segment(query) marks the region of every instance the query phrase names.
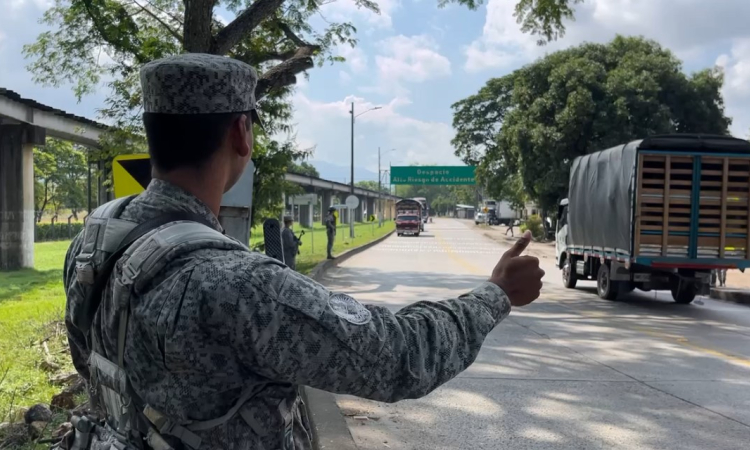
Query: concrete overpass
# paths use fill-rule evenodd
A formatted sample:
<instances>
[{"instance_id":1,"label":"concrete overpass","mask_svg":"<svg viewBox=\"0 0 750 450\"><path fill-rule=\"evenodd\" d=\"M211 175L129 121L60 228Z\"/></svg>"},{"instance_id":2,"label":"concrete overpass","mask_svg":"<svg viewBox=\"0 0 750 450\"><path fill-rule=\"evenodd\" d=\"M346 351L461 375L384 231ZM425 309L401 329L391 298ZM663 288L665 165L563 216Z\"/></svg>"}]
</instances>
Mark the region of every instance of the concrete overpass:
<instances>
[{"instance_id":1,"label":"concrete overpass","mask_svg":"<svg viewBox=\"0 0 750 450\"><path fill-rule=\"evenodd\" d=\"M24 267L32 268L34 264L34 229L35 225L33 147L44 144L47 136L70 141L91 148L98 148L101 135L109 129L107 125L57 109L23 97L11 90L0 88L0 270L11 270ZM319 194L322 198L321 207L326 210L329 205L343 203L350 192L350 185L310 176L288 173L285 180L302 186L305 192ZM354 212L354 221L363 221L365 212L375 215L380 208L375 206L379 198L382 203L385 218L393 218L396 196L360 188L355 188L354 194L360 198L360 205ZM112 195L98 178L97 183L98 198L100 204L111 199ZM304 216L303 225L312 225L312 208L307 207ZM348 223L349 218L345 211L340 218ZM91 190L91 179L89 175L89 195ZM104 169L101 160L98 168Z\"/></svg>"},{"instance_id":2,"label":"concrete overpass","mask_svg":"<svg viewBox=\"0 0 750 450\"><path fill-rule=\"evenodd\" d=\"M321 204L325 210L330 205L343 204L347 196L351 194L351 186L347 184L324 179L307 175L292 173L288 173L284 176L287 181L302 186L306 193L315 193L322 197ZM358 197L360 201L359 207L354 210L354 221L363 222L367 216L372 215L377 217L382 208L384 220L391 220L395 215L395 203L400 197L354 186L354 195ZM304 205L300 207L299 216L300 226L312 226L312 209ZM348 210L342 210L340 219L342 223L349 223Z\"/></svg>"},{"instance_id":3,"label":"concrete overpass","mask_svg":"<svg viewBox=\"0 0 750 450\"><path fill-rule=\"evenodd\" d=\"M25 98L8 89L0 88L0 270L7 270L33 266L34 222L34 183L33 148L37 145L44 145L47 136L68 140L85 146L94 147L98 146L100 135L106 130L107 126Z\"/></svg>"}]
</instances>

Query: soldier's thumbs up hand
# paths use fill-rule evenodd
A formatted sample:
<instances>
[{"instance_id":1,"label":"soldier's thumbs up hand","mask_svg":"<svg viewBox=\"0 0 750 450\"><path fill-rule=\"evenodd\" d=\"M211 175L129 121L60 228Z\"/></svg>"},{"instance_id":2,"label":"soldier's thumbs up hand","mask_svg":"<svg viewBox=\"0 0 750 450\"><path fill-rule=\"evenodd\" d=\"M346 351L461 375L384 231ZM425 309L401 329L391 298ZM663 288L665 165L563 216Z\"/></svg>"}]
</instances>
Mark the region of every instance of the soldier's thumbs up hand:
<instances>
[{"instance_id":1,"label":"soldier's thumbs up hand","mask_svg":"<svg viewBox=\"0 0 750 450\"><path fill-rule=\"evenodd\" d=\"M530 231L526 231L522 237L507 251L503 255L493 271L489 281L499 286L508 296L512 306L525 306L539 297L542 286L542 278L545 273L540 267L538 258L530 256L520 256L532 240Z\"/></svg>"}]
</instances>

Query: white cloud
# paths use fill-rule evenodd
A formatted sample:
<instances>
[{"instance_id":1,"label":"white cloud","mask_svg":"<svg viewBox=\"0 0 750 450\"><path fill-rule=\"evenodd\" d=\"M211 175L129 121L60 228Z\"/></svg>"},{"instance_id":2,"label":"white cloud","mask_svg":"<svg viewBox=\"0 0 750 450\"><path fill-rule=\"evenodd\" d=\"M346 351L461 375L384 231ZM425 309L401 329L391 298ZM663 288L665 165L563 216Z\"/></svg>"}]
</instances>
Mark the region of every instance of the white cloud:
<instances>
[{"instance_id":1,"label":"white cloud","mask_svg":"<svg viewBox=\"0 0 750 450\"><path fill-rule=\"evenodd\" d=\"M18 10L30 5L34 6L37 9L44 11L48 9L54 5L54 0L9 0L8 4L11 10Z\"/></svg>"},{"instance_id":2,"label":"white cloud","mask_svg":"<svg viewBox=\"0 0 750 450\"><path fill-rule=\"evenodd\" d=\"M349 73L342 70L343 71L339 71L339 77L342 82L347 84L351 81L352 77Z\"/></svg>"},{"instance_id":3,"label":"white cloud","mask_svg":"<svg viewBox=\"0 0 750 450\"><path fill-rule=\"evenodd\" d=\"M400 0L379 0L377 3L380 9L380 14L377 14L365 8L358 7L356 3L352 0L335 0L325 4L320 9L320 14L329 21L350 21L367 25L376 28L392 28L392 15L400 6Z\"/></svg>"},{"instance_id":4,"label":"white cloud","mask_svg":"<svg viewBox=\"0 0 750 450\"><path fill-rule=\"evenodd\" d=\"M354 73L362 73L368 68L368 56L358 47L352 47L349 45L339 45L337 48L336 53L346 59L346 63Z\"/></svg>"},{"instance_id":5,"label":"white cloud","mask_svg":"<svg viewBox=\"0 0 750 450\"><path fill-rule=\"evenodd\" d=\"M750 110L747 105L750 104L750 37L734 41L729 53L720 55L715 64L724 70L725 80L722 92L725 102L727 114L733 117L733 123L731 129L733 136L747 138L750 127Z\"/></svg>"},{"instance_id":6,"label":"white cloud","mask_svg":"<svg viewBox=\"0 0 750 450\"><path fill-rule=\"evenodd\" d=\"M612 39L616 34L631 35L641 35L657 41L684 58L693 58L712 45L747 35L746 17L750 16L750 3L745 0L724 0L720 2L708 2L700 0L587 0L575 7L575 21L566 23L566 33L563 39L541 47L536 45L536 37L522 33L513 13L514 3L506 0L489 0L482 36L471 43L465 50L467 71L473 72L491 68L510 69L556 50L587 41L594 42L604 42Z\"/></svg>"},{"instance_id":7,"label":"white cloud","mask_svg":"<svg viewBox=\"0 0 750 450\"><path fill-rule=\"evenodd\" d=\"M735 95L745 97L750 97L750 37L737 40L731 48L730 54L723 54L718 57L716 61L716 65L723 68L725 73L725 83L724 88L726 92Z\"/></svg>"},{"instance_id":8,"label":"white cloud","mask_svg":"<svg viewBox=\"0 0 750 450\"><path fill-rule=\"evenodd\" d=\"M750 126L750 56L750 30L745 21L750 15L750 3L746 0L724 0L720 2L708 2L701 0L587 0L576 6L575 20L566 24L566 33L563 38L544 46L537 46L536 37L521 32L513 13L514 2L503 0L489 0L485 24L481 36L464 49L466 57L465 69L470 72L492 69L512 70L545 54L585 42L607 42L617 34L643 36L656 41L685 61L697 61L700 66L710 65L713 61L725 70L725 84L723 90L727 115L734 119L730 132L737 137L747 137ZM718 48L728 49L717 58L713 56Z\"/></svg>"},{"instance_id":9,"label":"white cloud","mask_svg":"<svg viewBox=\"0 0 750 450\"><path fill-rule=\"evenodd\" d=\"M294 99L295 111L294 116L296 139L300 147L316 146L314 159L335 164L347 164L349 160L350 142L350 105L354 101L355 115L378 106L382 107L357 117L355 125L355 159L356 165L376 172L377 164L377 148L388 149L395 148L396 152L390 154L383 164L387 165L389 161L394 164L414 162L444 164L456 164L460 161L454 156L450 141L454 134L450 125L446 123L424 121L402 114L399 110L411 102L405 97L395 97L387 104L377 105L362 98L350 96L340 101L328 102L317 102L302 93L296 92Z\"/></svg>"},{"instance_id":10,"label":"white cloud","mask_svg":"<svg viewBox=\"0 0 750 450\"><path fill-rule=\"evenodd\" d=\"M410 82L420 82L439 77L451 75L451 68L450 61L438 52L438 47L434 40L428 36L424 35L408 37L403 35L399 35L382 40L377 44L381 53L375 57L381 82L389 84L405 81Z\"/></svg>"}]
</instances>

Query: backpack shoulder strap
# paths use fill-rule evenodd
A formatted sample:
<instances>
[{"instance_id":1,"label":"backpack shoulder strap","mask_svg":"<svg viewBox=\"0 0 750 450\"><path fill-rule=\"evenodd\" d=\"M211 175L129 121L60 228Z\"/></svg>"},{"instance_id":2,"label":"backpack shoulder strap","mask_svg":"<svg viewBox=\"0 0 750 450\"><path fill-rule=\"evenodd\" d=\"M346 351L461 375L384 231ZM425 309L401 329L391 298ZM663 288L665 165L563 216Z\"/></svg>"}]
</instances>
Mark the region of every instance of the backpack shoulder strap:
<instances>
[{"instance_id":1,"label":"backpack shoulder strap","mask_svg":"<svg viewBox=\"0 0 750 450\"><path fill-rule=\"evenodd\" d=\"M229 250L249 250L245 245L219 232L204 222L183 217L163 217L162 222L172 224L157 231L153 230L160 227L144 227L144 234L134 228L132 234L135 239L130 246L127 238L122 245L128 245L123 252L118 251L111 256L122 256L122 270L115 282L115 295L119 313L119 323L117 337L117 365L124 374L124 357L130 311L131 295L147 284L171 261L177 256L201 248L219 248ZM129 394L136 405L145 406L143 410L134 411L138 418L138 424L147 425L141 418L153 424L161 434L173 436L191 448L196 449L200 447L201 440L191 429L171 420L166 416L148 405L144 405L143 401L134 390L130 389ZM233 409L220 418L204 423L211 428L229 420L250 397L251 393L247 392L237 403Z\"/></svg>"},{"instance_id":2,"label":"backpack shoulder strap","mask_svg":"<svg viewBox=\"0 0 750 450\"><path fill-rule=\"evenodd\" d=\"M117 247L113 250L111 254L98 269L92 288L88 292L86 300L84 303L85 311L81 316L89 319L85 323L81 323L79 327L86 333L90 330L91 323L101 303L103 291L108 282L117 261L133 243L146 234L170 222L183 221L190 221L199 223L207 227L211 227L210 223L203 217L193 213L177 211L168 213L134 226L120 241Z\"/></svg>"}]
</instances>

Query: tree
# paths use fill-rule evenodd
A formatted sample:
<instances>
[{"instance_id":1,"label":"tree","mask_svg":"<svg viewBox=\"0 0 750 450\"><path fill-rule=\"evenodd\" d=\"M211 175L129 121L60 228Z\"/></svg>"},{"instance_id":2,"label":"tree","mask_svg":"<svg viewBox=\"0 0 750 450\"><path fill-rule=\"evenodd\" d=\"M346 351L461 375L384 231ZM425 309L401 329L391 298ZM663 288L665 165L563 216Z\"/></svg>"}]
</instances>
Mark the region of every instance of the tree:
<instances>
[{"instance_id":1,"label":"tree","mask_svg":"<svg viewBox=\"0 0 750 450\"><path fill-rule=\"evenodd\" d=\"M291 195L299 194L302 190L298 185L285 181L286 168L288 164L307 156L307 154L296 149L291 143L281 144L264 135L257 136L254 144L252 161L255 165L255 171L253 181L253 199L251 213L251 226L259 225L266 218L279 216L283 208L282 201L282 194Z\"/></svg>"},{"instance_id":2,"label":"tree","mask_svg":"<svg viewBox=\"0 0 750 450\"><path fill-rule=\"evenodd\" d=\"M320 175L317 169L311 164L305 161L303 161L298 164L293 162L289 168L289 172L297 174L310 176L319 178Z\"/></svg>"},{"instance_id":3,"label":"tree","mask_svg":"<svg viewBox=\"0 0 750 450\"><path fill-rule=\"evenodd\" d=\"M364 180L362 181L355 182L355 186L377 192L379 183L377 181L369 180ZM387 194L391 192L388 185L380 184L380 192Z\"/></svg>"},{"instance_id":4,"label":"tree","mask_svg":"<svg viewBox=\"0 0 750 450\"><path fill-rule=\"evenodd\" d=\"M42 21L53 29L39 35L35 42L24 47L25 56L33 60L29 67L35 81L48 85L71 83L78 98L96 90L99 83L106 78L112 93L102 114L122 126L138 124L140 109L139 67L150 60L183 52L201 52L234 57L258 68L261 74L256 93L271 131L288 127L284 122L291 114L287 96L298 75L326 62L343 61L332 52L337 45L356 45L356 30L351 23L329 23L322 29L317 29L309 22L312 16L319 14L323 1L295 0L58 0L44 15ZM538 35L541 41L555 39L564 32L563 19L572 17L571 5L581 0L518 0L515 15L525 31ZM476 10L482 0L438 0L439 7L455 2ZM357 6L379 13L378 4L370 0L354 0ZM217 11L220 5L237 16L226 25Z\"/></svg>"},{"instance_id":5,"label":"tree","mask_svg":"<svg viewBox=\"0 0 750 450\"><path fill-rule=\"evenodd\" d=\"M641 38L619 36L607 44L587 44L553 53L504 77L491 80L476 94L453 105L456 134L453 144L457 155L468 163L478 163L481 181L487 185L490 193L500 199L522 200L524 192L544 210L552 209L559 199L566 195L570 164L575 157L621 144L653 134L674 132L727 133L731 120L725 116L721 88L724 78L719 70L707 69L688 76L682 72L682 64L673 54L655 42Z\"/></svg>"},{"instance_id":6,"label":"tree","mask_svg":"<svg viewBox=\"0 0 750 450\"><path fill-rule=\"evenodd\" d=\"M52 204L54 213L58 213L61 208L70 208L73 215L77 217L77 213L85 207L87 190L86 183L87 167L85 150L67 141L50 138L46 140L46 145L34 148L35 197L36 221L40 221L48 206Z\"/></svg>"},{"instance_id":7,"label":"tree","mask_svg":"<svg viewBox=\"0 0 750 450\"><path fill-rule=\"evenodd\" d=\"M143 152L146 147L143 137L139 68L148 61L185 52L198 52L230 56L254 66L261 75L255 92L268 134L292 130L289 121L292 112L289 95L298 75L308 76L307 71L318 65L343 61L334 51L338 45L356 46L356 29L351 23L322 21L323 28L313 26L311 20L328 1L318 0L58 0L45 13L41 21L51 29L40 34L34 43L24 46L24 55L32 61L28 67L37 83L55 86L71 84L78 99L97 90L104 79L111 92L99 114L113 127L103 138L102 147L91 155L94 159L104 161L108 170L116 154ZM526 31L540 35L541 40L555 39L563 31L562 20L572 15L570 6L579 0L518 0L516 15ZM291 166L298 156L287 144L276 144L276 148L287 149L256 165L275 173ZM476 10L482 0L437 0L440 7L455 2ZM371 0L353 0L357 6L379 13L378 5ZM264 199L265 191L255 194L255 201L268 205L280 199ZM227 23L218 13L221 6L236 16ZM266 141L264 145L271 149L272 144Z\"/></svg>"},{"instance_id":8,"label":"tree","mask_svg":"<svg viewBox=\"0 0 750 450\"><path fill-rule=\"evenodd\" d=\"M477 197L476 186L470 185L396 185L396 195L401 197L408 198L422 197L426 198L429 206L432 210L444 213L454 209L457 204L475 204Z\"/></svg>"}]
</instances>

